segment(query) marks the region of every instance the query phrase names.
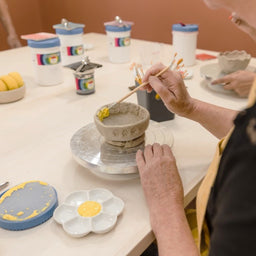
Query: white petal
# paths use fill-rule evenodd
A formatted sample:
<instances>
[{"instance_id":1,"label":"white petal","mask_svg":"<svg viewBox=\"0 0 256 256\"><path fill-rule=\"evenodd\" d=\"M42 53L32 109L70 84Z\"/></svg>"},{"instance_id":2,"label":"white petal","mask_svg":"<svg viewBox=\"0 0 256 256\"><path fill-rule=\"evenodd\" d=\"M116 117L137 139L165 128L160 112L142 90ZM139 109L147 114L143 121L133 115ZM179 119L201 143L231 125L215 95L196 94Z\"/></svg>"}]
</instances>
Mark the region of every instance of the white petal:
<instances>
[{"instance_id":1,"label":"white petal","mask_svg":"<svg viewBox=\"0 0 256 256\"><path fill-rule=\"evenodd\" d=\"M79 216L63 224L63 227L66 232L70 235L74 237L81 237L86 235L90 232L92 231L91 222L91 218L87 218L79 217Z\"/></svg>"},{"instance_id":2,"label":"white petal","mask_svg":"<svg viewBox=\"0 0 256 256\"><path fill-rule=\"evenodd\" d=\"M92 231L96 233L104 233L109 231L113 228L116 223L117 219L117 216L110 215L108 214L102 213L92 218Z\"/></svg>"},{"instance_id":3,"label":"white petal","mask_svg":"<svg viewBox=\"0 0 256 256\"><path fill-rule=\"evenodd\" d=\"M102 207L103 205L103 212L106 213L111 214L109 215L114 215L118 216L123 210L124 206L124 203L120 198L114 197L110 199L104 202L103 201Z\"/></svg>"},{"instance_id":4,"label":"white petal","mask_svg":"<svg viewBox=\"0 0 256 256\"><path fill-rule=\"evenodd\" d=\"M88 191L84 190L85 191L78 191L71 194L65 199L65 203L70 205L77 206L78 206L84 202L88 200Z\"/></svg>"},{"instance_id":5,"label":"white petal","mask_svg":"<svg viewBox=\"0 0 256 256\"><path fill-rule=\"evenodd\" d=\"M90 191L89 192L89 200L93 201L97 201L97 202L101 203L108 200L113 197L113 194L109 191L105 189L94 189Z\"/></svg>"},{"instance_id":6,"label":"white petal","mask_svg":"<svg viewBox=\"0 0 256 256\"><path fill-rule=\"evenodd\" d=\"M74 218L78 215L77 211L77 207L69 205L61 204L63 205L58 206L55 210L53 216L56 222L59 222L57 223L62 224Z\"/></svg>"}]
</instances>

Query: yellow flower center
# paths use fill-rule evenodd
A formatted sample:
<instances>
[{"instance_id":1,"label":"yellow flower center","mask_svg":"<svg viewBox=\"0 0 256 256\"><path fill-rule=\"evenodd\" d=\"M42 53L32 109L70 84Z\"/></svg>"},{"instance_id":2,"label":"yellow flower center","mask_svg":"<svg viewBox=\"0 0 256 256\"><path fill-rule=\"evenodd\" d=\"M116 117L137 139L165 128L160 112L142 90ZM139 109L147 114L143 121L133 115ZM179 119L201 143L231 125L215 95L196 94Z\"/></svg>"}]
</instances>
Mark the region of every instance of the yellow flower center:
<instances>
[{"instance_id":1,"label":"yellow flower center","mask_svg":"<svg viewBox=\"0 0 256 256\"><path fill-rule=\"evenodd\" d=\"M85 201L85 202L81 204L78 208L78 210L77 210L80 215L84 217L92 217L98 214L101 210L101 204L97 202L93 201Z\"/></svg>"}]
</instances>

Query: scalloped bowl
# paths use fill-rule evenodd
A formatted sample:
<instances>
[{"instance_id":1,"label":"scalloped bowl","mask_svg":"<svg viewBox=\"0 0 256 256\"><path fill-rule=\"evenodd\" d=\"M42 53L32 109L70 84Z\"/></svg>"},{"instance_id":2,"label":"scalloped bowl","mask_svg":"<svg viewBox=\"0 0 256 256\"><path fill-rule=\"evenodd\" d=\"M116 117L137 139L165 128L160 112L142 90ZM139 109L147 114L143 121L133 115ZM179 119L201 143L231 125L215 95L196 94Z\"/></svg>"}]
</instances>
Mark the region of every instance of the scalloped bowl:
<instances>
[{"instance_id":1,"label":"scalloped bowl","mask_svg":"<svg viewBox=\"0 0 256 256\"><path fill-rule=\"evenodd\" d=\"M127 142L131 142L128 147L133 147L143 142L144 138L145 131L149 124L150 115L147 109L136 104L128 102L122 102L116 104L109 109L110 114L108 118L104 118L101 122L97 114L100 110L106 107L108 107L113 104L108 104L104 106L97 110L94 116L94 120L96 127L99 132L105 139L107 143L118 146L123 146L127 145Z\"/></svg>"},{"instance_id":2,"label":"scalloped bowl","mask_svg":"<svg viewBox=\"0 0 256 256\"><path fill-rule=\"evenodd\" d=\"M9 103L17 101L23 98L25 94L26 89L24 83L24 85L16 89L5 91L0 91L0 103Z\"/></svg>"},{"instance_id":3,"label":"scalloped bowl","mask_svg":"<svg viewBox=\"0 0 256 256\"><path fill-rule=\"evenodd\" d=\"M228 51L219 53L218 57L218 61L220 68L223 73L232 73L239 70L243 70L246 69L250 61L251 57L252 56L245 51L240 51L236 50L234 51Z\"/></svg>"}]
</instances>

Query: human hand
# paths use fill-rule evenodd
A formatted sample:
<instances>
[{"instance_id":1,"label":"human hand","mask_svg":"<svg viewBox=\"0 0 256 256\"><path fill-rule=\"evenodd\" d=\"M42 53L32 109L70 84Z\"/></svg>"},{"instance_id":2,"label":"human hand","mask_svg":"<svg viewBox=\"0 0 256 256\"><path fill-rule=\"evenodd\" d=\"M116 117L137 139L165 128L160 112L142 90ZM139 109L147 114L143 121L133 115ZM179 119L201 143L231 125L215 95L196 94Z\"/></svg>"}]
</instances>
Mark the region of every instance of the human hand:
<instances>
[{"instance_id":1,"label":"human hand","mask_svg":"<svg viewBox=\"0 0 256 256\"><path fill-rule=\"evenodd\" d=\"M253 82L256 76L256 74L253 72L244 70L240 70L215 80L210 84L214 85L219 84L224 84L224 89L229 90L233 90L241 97L247 97L248 95Z\"/></svg>"},{"instance_id":2,"label":"human hand","mask_svg":"<svg viewBox=\"0 0 256 256\"><path fill-rule=\"evenodd\" d=\"M143 89L151 92L153 88L163 101L165 105L170 111L182 116L186 117L193 110L194 106L194 102L188 93L182 78L182 75L178 72L168 70L158 77L154 76L166 67L162 63L158 63L149 68L146 73L144 77L142 82L150 82Z\"/></svg>"},{"instance_id":3,"label":"human hand","mask_svg":"<svg viewBox=\"0 0 256 256\"><path fill-rule=\"evenodd\" d=\"M241 30L246 33L255 41L256 41L256 29L250 25L245 21L238 16L235 12L233 12L230 17L230 20Z\"/></svg>"},{"instance_id":4,"label":"human hand","mask_svg":"<svg viewBox=\"0 0 256 256\"><path fill-rule=\"evenodd\" d=\"M140 175L142 185L151 216L152 226L153 227L160 212L164 212L167 207L173 207L174 210L178 208L183 210L184 207L183 202L184 195L182 183L177 169L176 162L175 158L169 146L165 145L160 146L158 143L151 145L147 145L144 150L144 154L140 149L136 155L136 159Z\"/></svg>"}]
</instances>

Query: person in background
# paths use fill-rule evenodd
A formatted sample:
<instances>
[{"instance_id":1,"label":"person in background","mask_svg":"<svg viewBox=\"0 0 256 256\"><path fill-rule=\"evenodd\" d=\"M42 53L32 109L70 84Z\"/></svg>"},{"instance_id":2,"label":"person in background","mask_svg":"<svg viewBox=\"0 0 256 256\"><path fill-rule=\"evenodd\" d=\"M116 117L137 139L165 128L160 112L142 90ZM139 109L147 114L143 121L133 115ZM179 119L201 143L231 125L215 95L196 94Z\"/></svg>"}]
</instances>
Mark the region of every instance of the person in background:
<instances>
[{"instance_id":1,"label":"person in background","mask_svg":"<svg viewBox=\"0 0 256 256\"><path fill-rule=\"evenodd\" d=\"M233 90L241 97L247 97L248 95L253 82L256 76L256 73L251 71L245 70L240 70L222 77L213 81L212 82L213 85L220 84L224 84L224 89L229 90ZM248 34L255 42L256 40L256 29L238 16L234 11L230 17L230 20L241 30Z\"/></svg>"},{"instance_id":2,"label":"person in background","mask_svg":"<svg viewBox=\"0 0 256 256\"><path fill-rule=\"evenodd\" d=\"M256 255L256 240L255 236L256 224L256 188L255 184L256 176L255 168L256 164L256 80L253 84L249 97L249 106L244 111L238 112L203 102L191 97L188 93L181 75L177 72L168 70L159 77L153 76L165 67L160 63L151 67L142 79L150 84L143 89L150 91L153 89L158 93L168 109L176 114L199 123L217 137L222 138L218 144L214 158L198 191L196 200L197 228L197 245L188 224L184 210L184 193L175 158L169 146L156 144L146 146L143 153L140 149L136 155L137 164L146 201L149 209L151 225L157 241L159 256L187 256L210 255L227 256ZM203 0L211 9L224 8L231 12L235 12L251 26L256 27L256 0Z\"/></svg>"},{"instance_id":3,"label":"person in background","mask_svg":"<svg viewBox=\"0 0 256 256\"><path fill-rule=\"evenodd\" d=\"M10 47L10 48L14 48L21 47L22 46L19 40L14 27L9 13L7 4L6 4L5 0L0 0L0 20L4 28L7 33L7 41Z\"/></svg>"}]
</instances>

